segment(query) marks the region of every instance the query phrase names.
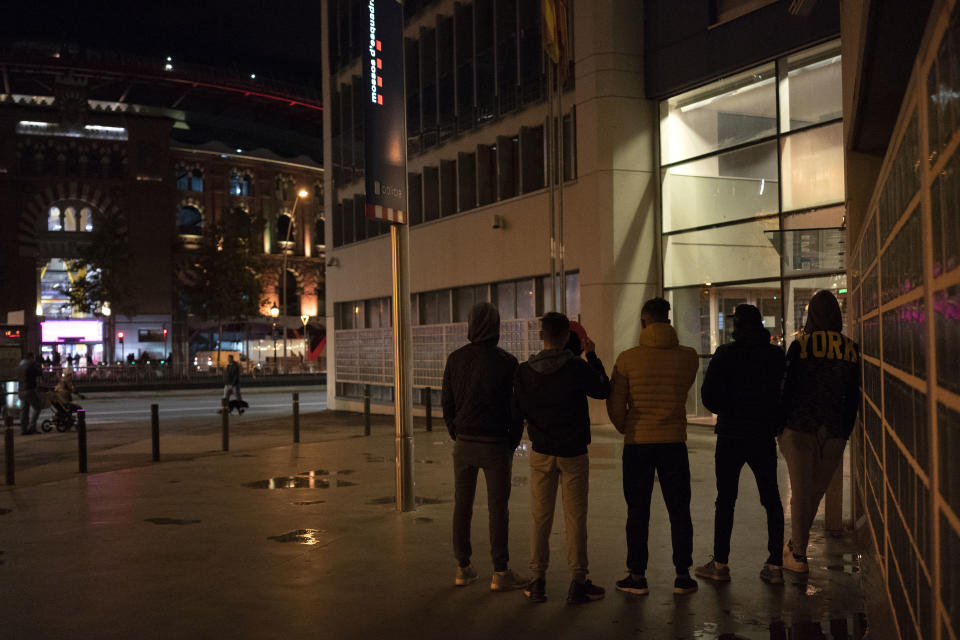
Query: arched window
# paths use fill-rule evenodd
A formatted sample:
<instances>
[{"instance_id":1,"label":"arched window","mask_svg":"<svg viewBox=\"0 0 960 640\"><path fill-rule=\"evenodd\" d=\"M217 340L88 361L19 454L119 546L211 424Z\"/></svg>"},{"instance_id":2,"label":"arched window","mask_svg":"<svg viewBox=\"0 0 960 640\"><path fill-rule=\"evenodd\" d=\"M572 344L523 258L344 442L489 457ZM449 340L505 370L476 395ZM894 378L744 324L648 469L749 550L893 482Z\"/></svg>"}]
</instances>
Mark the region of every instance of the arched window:
<instances>
[{"instance_id":1,"label":"arched window","mask_svg":"<svg viewBox=\"0 0 960 640\"><path fill-rule=\"evenodd\" d=\"M85 207L80 210L79 231L90 232L93 230L92 213L90 207Z\"/></svg>"},{"instance_id":2,"label":"arched window","mask_svg":"<svg viewBox=\"0 0 960 640\"><path fill-rule=\"evenodd\" d=\"M73 206L64 208L63 223L63 230L70 232L77 231L76 209Z\"/></svg>"},{"instance_id":3,"label":"arched window","mask_svg":"<svg viewBox=\"0 0 960 640\"><path fill-rule=\"evenodd\" d=\"M177 173L177 189L198 192L203 192L203 173L201 169L197 168L190 169L179 167Z\"/></svg>"},{"instance_id":4,"label":"arched window","mask_svg":"<svg viewBox=\"0 0 960 640\"><path fill-rule=\"evenodd\" d=\"M47 227L48 231L61 231L63 227L61 216L61 211L59 207L53 206L49 208Z\"/></svg>"},{"instance_id":5,"label":"arched window","mask_svg":"<svg viewBox=\"0 0 960 640\"><path fill-rule=\"evenodd\" d=\"M315 225L315 244L319 246L325 246L325 218L321 217L317 217Z\"/></svg>"},{"instance_id":6,"label":"arched window","mask_svg":"<svg viewBox=\"0 0 960 640\"><path fill-rule=\"evenodd\" d=\"M187 205L183 205L180 209L177 216L177 222L178 232L182 235L202 235L202 230L203 220L201 212L195 207Z\"/></svg>"},{"instance_id":7,"label":"arched window","mask_svg":"<svg viewBox=\"0 0 960 640\"><path fill-rule=\"evenodd\" d=\"M230 173L229 184L229 194L236 196L248 196L252 195L252 179L250 175L246 173L242 173L235 171Z\"/></svg>"},{"instance_id":8,"label":"arched window","mask_svg":"<svg viewBox=\"0 0 960 640\"><path fill-rule=\"evenodd\" d=\"M281 245L286 247L287 241L292 240L294 231L291 218L288 214L284 213L278 216L277 225L277 238Z\"/></svg>"}]
</instances>

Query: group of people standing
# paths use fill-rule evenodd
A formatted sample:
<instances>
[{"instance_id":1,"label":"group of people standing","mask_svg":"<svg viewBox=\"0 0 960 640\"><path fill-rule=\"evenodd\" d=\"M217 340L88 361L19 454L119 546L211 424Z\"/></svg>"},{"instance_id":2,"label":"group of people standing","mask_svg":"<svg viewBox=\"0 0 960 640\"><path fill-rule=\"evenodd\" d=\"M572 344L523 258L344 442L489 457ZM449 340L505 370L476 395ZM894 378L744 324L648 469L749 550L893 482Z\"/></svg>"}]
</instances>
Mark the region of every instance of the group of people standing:
<instances>
[{"instance_id":1,"label":"group of people standing","mask_svg":"<svg viewBox=\"0 0 960 640\"><path fill-rule=\"evenodd\" d=\"M655 297L642 305L639 344L619 354L610 378L582 327L556 311L545 314L540 321L544 349L522 364L498 346L500 317L494 305L479 302L470 313L467 344L449 355L443 377L442 399L444 420L454 444L455 500L452 543L458 564L454 584L465 587L479 578L471 563L470 526L479 471L483 470L487 488L494 591L521 589L532 602L545 602L549 548L557 491L561 491L571 580L567 600L572 605L601 599L606 591L588 579L587 532L590 426L587 398L604 399L612 425L623 435L623 490L626 503L627 576L615 584L618 591L646 595L650 507L655 475L659 481L670 520L676 595L694 593L699 585L690 575L693 559L690 470L686 439L686 399L700 366L697 351L681 344L669 320L670 304ZM694 572L699 578L730 581L729 552L740 472L746 463L755 475L768 526L768 554L759 577L770 584L783 583L782 570L808 572L806 552L810 530L820 502L839 464L859 406L859 354L857 345L842 333L842 314L835 296L822 290L809 301L806 325L786 352L772 344L757 307L739 304L733 315L733 342L718 348L709 365L700 394L705 406L717 415L716 473L717 483L713 558ZM526 425L530 440L531 534L531 577L522 577L509 568L508 532L512 461ZM777 482L777 443L788 465L791 488L791 538L784 546L784 515Z\"/></svg>"}]
</instances>

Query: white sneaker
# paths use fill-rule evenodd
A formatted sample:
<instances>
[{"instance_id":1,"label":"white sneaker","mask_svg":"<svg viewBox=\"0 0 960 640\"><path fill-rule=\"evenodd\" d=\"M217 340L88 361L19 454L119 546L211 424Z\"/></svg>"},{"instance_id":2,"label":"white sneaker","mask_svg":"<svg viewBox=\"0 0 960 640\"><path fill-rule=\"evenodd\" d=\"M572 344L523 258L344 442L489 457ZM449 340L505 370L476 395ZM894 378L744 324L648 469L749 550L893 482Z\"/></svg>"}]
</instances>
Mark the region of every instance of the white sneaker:
<instances>
[{"instance_id":1,"label":"white sneaker","mask_svg":"<svg viewBox=\"0 0 960 640\"><path fill-rule=\"evenodd\" d=\"M490 587L491 591L510 591L525 588L530 582L531 579L519 576L509 569L501 572L494 571Z\"/></svg>"},{"instance_id":2,"label":"white sneaker","mask_svg":"<svg viewBox=\"0 0 960 640\"><path fill-rule=\"evenodd\" d=\"M478 578L478 574L471 564L464 567L458 567L456 572L455 581L455 586L466 586L475 582Z\"/></svg>"}]
</instances>

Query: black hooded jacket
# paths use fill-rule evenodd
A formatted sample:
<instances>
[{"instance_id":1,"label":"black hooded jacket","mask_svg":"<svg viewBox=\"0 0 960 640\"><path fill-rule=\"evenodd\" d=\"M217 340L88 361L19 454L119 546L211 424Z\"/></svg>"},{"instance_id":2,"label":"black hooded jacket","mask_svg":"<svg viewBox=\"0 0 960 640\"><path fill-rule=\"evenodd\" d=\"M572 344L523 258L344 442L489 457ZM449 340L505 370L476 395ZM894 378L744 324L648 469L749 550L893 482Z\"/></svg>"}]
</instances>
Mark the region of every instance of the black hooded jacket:
<instances>
[{"instance_id":1,"label":"black hooded jacket","mask_svg":"<svg viewBox=\"0 0 960 640\"><path fill-rule=\"evenodd\" d=\"M588 353L586 362L566 349L549 349L532 356L518 368L514 388L514 412L521 419L526 419L533 450L542 454L563 457L571 457L586 454L591 438L587 396L599 399L608 398L610 391L610 383L601 361L594 353Z\"/></svg>"},{"instance_id":2,"label":"black hooded jacket","mask_svg":"<svg viewBox=\"0 0 960 640\"><path fill-rule=\"evenodd\" d=\"M774 437L779 429L780 419L779 404L780 390L785 368L785 360L783 350L770 342L770 334L764 327L758 327L750 331L736 332L734 342L718 347L709 364L701 390L701 398L705 407L718 416L715 431L719 436L737 438Z\"/></svg>"},{"instance_id":3,"label":"black hooded jacket","mask_svg":"<svg viewBox=\"0 0 960 640\"><path fill-rule=\"evenodd\" d=\"M490 442L502 442L516 447L522 436L523 422L514 419L511 410L511 398L513 381L518 362L514 356L496 346L499 340L499 314L493 305L481 304L472 309L468 332L470 343L451 353L447 360L443 376L442 391L443 417L451 437L455 440Z\"/></svg>"}]
</instances>

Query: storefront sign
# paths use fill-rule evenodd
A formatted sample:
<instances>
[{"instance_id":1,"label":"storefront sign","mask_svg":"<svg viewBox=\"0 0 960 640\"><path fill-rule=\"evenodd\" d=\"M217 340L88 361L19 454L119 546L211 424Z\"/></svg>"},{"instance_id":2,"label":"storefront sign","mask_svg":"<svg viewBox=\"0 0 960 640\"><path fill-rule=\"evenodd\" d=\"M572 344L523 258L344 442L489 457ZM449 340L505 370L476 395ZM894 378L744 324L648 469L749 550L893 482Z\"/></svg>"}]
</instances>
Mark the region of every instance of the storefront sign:
<instances>
[{"instance_id":1,"label":"storefront sign","mask_svg":"<svg viewBox=\"0 0 960 640\"><path fill-rule=\"evenodd\" d=\"M94 320L53 320L41 322L41 339L43 343L90 342L103 342L102 321Z\"/></svg>"},{"instance_id":2,"label":"storefront sign","mask_svg":"<svg viewBox=\"0 0 960 640\"><path fill-rule=\"evenodd\" d=\"M404 125L403 10L402 4L396 0L367 0L367 14L368 20L363 63L365 94L364 106L365 144L366 216L397 223L406 223L406 146Z\"/></svg>"}]
</instances>

